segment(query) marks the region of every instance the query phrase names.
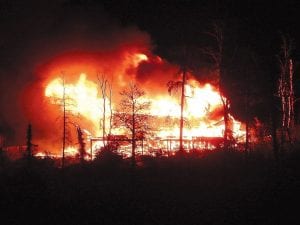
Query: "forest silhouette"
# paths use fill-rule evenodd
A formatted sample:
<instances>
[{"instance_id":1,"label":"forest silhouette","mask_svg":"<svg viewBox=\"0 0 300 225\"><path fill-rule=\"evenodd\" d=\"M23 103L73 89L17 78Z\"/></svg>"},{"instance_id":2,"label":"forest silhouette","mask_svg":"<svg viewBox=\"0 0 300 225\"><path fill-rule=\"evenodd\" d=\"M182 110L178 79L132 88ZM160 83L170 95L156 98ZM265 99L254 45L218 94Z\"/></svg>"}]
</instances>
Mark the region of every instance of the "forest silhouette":
<instances>
[{"instance_id":1,"label":"forest silhouette","mask_svg":"<svg viewBox=\"0 0 300 225\"><path fill-rule=\"evenodd\" d=\"M286 155L279 164L273 158L269 158L258 152L254 152L246 156L243 152L217 150L210 152L182 154L171 157L151 157L145 156L138 158L136 167L132 167L130 160L122 159L117 155L109 150L104 150L93 162L79 163L68 163L68 157L64 169L55 166L55 160L49 158L39 159L33 157L28 165L28 156L12 162L2 154L0 171L1 221L5 224L172 224L295 224L297 217L297 204L299 200L299 163L300 155L298 150Z\"/></svg>"}]
</instances>

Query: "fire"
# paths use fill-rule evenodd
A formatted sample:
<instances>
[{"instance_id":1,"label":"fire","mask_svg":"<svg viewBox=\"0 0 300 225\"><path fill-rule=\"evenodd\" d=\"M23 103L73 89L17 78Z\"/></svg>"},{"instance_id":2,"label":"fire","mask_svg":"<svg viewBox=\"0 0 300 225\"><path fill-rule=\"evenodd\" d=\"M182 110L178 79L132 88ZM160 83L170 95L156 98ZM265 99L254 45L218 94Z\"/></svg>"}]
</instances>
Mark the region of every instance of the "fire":
<instances>
[{"instance_id":1,"label":"fire","mask_svg":"<svg viewBox=\"0 0 300 225\"><path fill-rule=\"evenodd\" d=\"M95 129L92 130L97 132L97 123L98 125L102 114L102 110L101 106L103 105L103 99L99 97L97 84L91 81L87 80L85 73L81 73L78 80L75 84L71 84L67 83L63 86L63 78L59 77L54 79L48 84L45 90L45 96L49 98L52 104L58 104L62 105L63 92L65 91L66 103L67 110L76 115L82 116L89 119L95 125ZM109 107L109 103L107 101L107 108Z\"/></svg>"},{"instance_id":2,"label":"fire","mask_svg":"<svg viewBox=\"0 0 300 225\"><path fill-rule=\"evenodd\" d=\"M134 66L138 66L140 62L141 63L143 61L147 61L148 59L148 57L144 54L140 54L138 53L134 55L133 60L133 64ZM130 56L129 61L131 58Z\"/></svg>"},{"instance_id":3,"label":"fire","mask_svg":"<svg viewBox=\"0 0 300 225\"><path fill-rule=\"evenodd\" d=\"M85 130L89 139L102 136L102 132L99 126L103 113L103 104L104 100L102 97L100 88L96 81L89 79L89 74L82 72L77 74L78 79L70 82L65 78L59 75L48 82L45 88L45 95L51 104L56 104L62 106L63 95L64 91L67 110L74 115L79 115L92 124L91 126L84 127L85 125L81 125ZM186 98L184 116L186 123L183 133L185 141L191 141L198 137L223 137L224 127L223 119L220 113L215 113L222 110L222 104L220 95L211 84L202 85L194 79L190 79L185 86ZM178 97L169 95L167 91L157 94L149 93L145 98L151 102L150 115L156 117L160 123L154 131L155 137L161 140L178 140L179 126L177 121L180 115L180 107ZM149 60L148 56L139 53L130 57L126 57L127 65L129 64L136 68L142 62ZM235 137L243 137L244 133L241 122L237 121L230 115L232 123L232 129ZM66 149L66 155L76 155L77 149L71 146ZM124 134L124 130L120 128L113 128L112 133L116 135ZM153 144L149 142L149 146L166 148L167 143ZM117 103L112 101L112 111L115 112ZM110 99L106 98L106 109L110 108L109 101ZM124 77L119 75L121 79L121 88L124 84ZM169 146L173 151L177 146L173 143ZM168 124L168 120L174 120ZM105 119L109 120L108 114ZM118 92L121 90L112 90Z\"/></svg>"},{"instance_id":4,"label":"fire","mask_svg":"<svg viewBox=\"0 0 300 225\"><path fill-rule=\"evenodd\" d=\"M194 87L190 85L185 85L185 91L187 96L186 101L186 108L184 112L184 116L190 118L190 117L199 118L204 118L210 110L212 111L221 106L222 103L219 95L213 88L210 84L206 84L202 87L200 87L198 82L193 80L192 83L198 86ZM153 106L151 110L151 115L164 116L169 116L178 117L180 114L180 107L178 104L178 100L171 96L165 94L156 99L152 99L152 104Z\"/></svg>"},{"instance_id":5,"label":"fire","mask_svg":"<svg viewBox=\"0 0 300 225\"><path fill-rule=\"evenodd\" d=\"M104 99L106 111L105 122L107 136L110 122L110 116L117 112L120 99L119 92L125 88L131 83L136 83L146 94L143 98L152 103L149 112L151 119L151 135L145 138L143 147L139 144L136 150L145 153L152 154L155 149L174 151L178 149L180 106L180 93L170 95L167 90L167 81L174 80L179 68L169 63L163 59L139 48L127 46L121 49L114 49L110 52L90 53L68 53L56 57L39 69L40 80L28 88L26 106L30 106L27 110L28 117L40 136L34 141L46 149L40 149L55 155L60 155L62 136L62 123L57 118L62 117L63 103L64 100L70 124L68 129L72 130L67 144L66 155L77 155L78 141L76 135L76 127L80 127L84 134L87 150L93 154L103 145L102 139L103 135L103 123ZM224 122L222 112L222 102L218 90L211 84L203 84L196 80L193 75L189 74L185 87L184 122L183 136L185 149L198 148L214 148L223 137L224 129ZM245 133L242 123L236 120L230 114L230 127L233 132L233 136L239 140L243 140ZM99 80L102 76L106 79L113 96L103 99ZM131 138L123 127L112 127L111 134L117 137ZM127 155L130 149L130 141L122 141L120 151ZM37 89L41 94L36 94Z\"/></svg>"}]
</instances>

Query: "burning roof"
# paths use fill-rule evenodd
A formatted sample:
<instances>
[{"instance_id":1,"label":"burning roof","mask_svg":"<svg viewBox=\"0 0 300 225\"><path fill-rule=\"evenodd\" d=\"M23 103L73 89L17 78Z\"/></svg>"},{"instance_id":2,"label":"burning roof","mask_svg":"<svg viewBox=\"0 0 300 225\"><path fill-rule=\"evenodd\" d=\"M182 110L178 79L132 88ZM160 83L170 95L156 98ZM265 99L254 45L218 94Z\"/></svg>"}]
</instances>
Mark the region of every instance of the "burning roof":
<instances>
[{"instance_id":1,"label":"burning roof","mask_svg":"<svg viewBox=\"0 0 300 225\"><path fill-rule=\"evenodd\" d=\"M152 118L154 136L162 138L169 136L177 136L179 132L179 126L178 119L180 115L179 95L169 95L166 85L168 81L181 79L178 73L178 66L171 64L147 50L133 46L120 47L109 51L89 52L69 52L53 58L38 69L38 78L24 91L24 106L26 114L37 132L36 141L49 150L53 149L60 150L62 124L59 119L62 115L62 107L61 103L64 92L66 99L66 105L69 116L69 129L74 130L73 126L79 126L85 130L88 138L101 136L100 122L103 115L103 98L99 81L99 77L105 78L110 85L112 97L106 97L106 108L111 107L113 114L117 110L120 99L119 92L131 83L135 83L147 94L143 97L152 103L148 113ZM218 90L212 85L208 83L202 84L190 73L185 87L186 93L184 115L185 120L184 135L189 139L196 137L223 137L224 125L222 115L222 104ZM243 136L242 124L231 117L231 127L235 136ZM114 127L111 132L117 135L126 134L125 130L120 127ZM70 132L69 145L76 145L76 141ZM108 120L110 115L105 116Z\"/></svg>"}]
</instances>

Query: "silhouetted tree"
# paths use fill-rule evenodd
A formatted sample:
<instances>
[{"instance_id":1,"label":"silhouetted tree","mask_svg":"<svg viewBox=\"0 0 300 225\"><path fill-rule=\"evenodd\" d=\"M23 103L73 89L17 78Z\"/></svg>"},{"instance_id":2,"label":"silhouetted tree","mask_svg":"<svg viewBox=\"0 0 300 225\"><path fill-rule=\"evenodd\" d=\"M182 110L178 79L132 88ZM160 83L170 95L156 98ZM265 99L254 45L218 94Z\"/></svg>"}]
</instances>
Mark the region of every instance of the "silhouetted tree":
<instances>
[{"instance_id":1,"label":"silhouetted tree","mask_svg":"<svg viewBox=\"0 0 300 225\"><path fill-rule=\"evenodd\" d=\"M250 47L240 47L237 54L234 59L236 63L230 66L230 73L231 75L229 84L227 84L227 89L229 89L227 92L228 96L231 100L231 107L234 112L238 115L241 120L245 122L246 127L245 144L245 152L247 153L250 148L250 128L254 123L254 119L257 115L258 111L263 103L262 95L266 90L261 81L261 77L263 77L262 70L259 64L259 57L255 53ZM241 80L241 75L244 77Z\"/></svg>"},{"instance_id":2,"label":"silhouetted tree","mask_svg":"<svg viewBox=\"0 0 300 225\"><path fill-rule=\"evenodd\" d=\"M118 112L114 114L114 122L115 126L123 126L131 132L131 139L132 149L131 154L132 164L134 167L136 163L135 154L137 136L139 133L147 131L149 128L148 120L150 115L147 115L150 106L150 102L144 99L145 92L138 87L138 86L134 84L130 84L128 88L125 89L120 92L121 98L120 106Z\"/></svg>"},{"instance_id":3,"label":"silhouetted tree","mask_svg":"<svg viewBox=\"0 0 300 225\"><path fill-rule=\"evenodd\" d=\"M109 104L110 115L109 120L109 130L108 134L111 135L112 125L113 114L112 103L112 82L113 82L112 80L109 84L108 82L108 86L109 92L108 94Z\"/></svg>"},{"instance_id":4,"label":"silhouetted tree","mask_svg":"<svg viewBox=\"0 0 300 225\"><path fill-rule=\"evenodd\" d=\"M179 152L180 152L184 151L183 142L183 135L184 119L183 115L185 102L185 96L186 98L185 91L186 80L187 75L187 71L185 67L182 67L180 71L181 77L182 75L182 80L180 81L169 81L167 84L169 94L171 94L173 90L177 90L176 91L180 89L180 124L179 145Z\"/></svg>"},{"instance_id":5,"label":"silhouetted tree","mask_svg":"<svg viewBox=\"0 0 300 225\"><path fill-rule=\"evenodd\" d=\"M33 156L32 151L33 144L32 143L32 127L30 123L27 128L26 141L26 157L29 164L30 164L31 161Z\"/></svg>"},{"instance_id":6,"label":"silhouetted tree","mask_svg":"<svg viewBox=\"0 0 300 225\"><path fill-rule=\"evenodd\" d=\"M183 142L183 129L185 124L184 111L186 100L187 97L191 97L192 96L187 96L186 93L185 87L187 83L188 77L190 70L191 67L190 54L192 52L185 44L183 47L179 47L177 51L179 53L180 63L179 61L180 67L179 72L175 75L180 75L180 80L174 81L172 80L167 83L168 91L170 95L174 92L179 92L180 94L180 111L179 130L179 153L183 153L184 149Z\"/></svg>"},{"instance_id":7,"label":"silhouetted tree","mask_svg":"<svg viewBox=\"0 0 300 225\"><path fill-rule=\"evenodd\" d=\"M62 88L62 92L57 96L53 96L52 98L52 102L60 107L61 107L62 113L62 115L58 118L63 120L62 121L62 150L61 167L64 168L65 166L65 150L67 145L70 140L70 132L69 125L71 124L76 127L76 123L75 125L71 120L71 115L74 115L73 111L72 113L72 108L74 108L75 104L71 97L67 93L66 81L64 72L63 71L60 80Z\"/></svg>"},{"instance_id":8,"label":"silhouetted tree","mask_svg":"<svg viewBox=\"0 0 300 225\"><path fill-rule=\"evenodd\" d=\"M83 164L84 164L85 160L85 157L87 153L86 152L84 139L82 130L81 129L78 125L77 128L77 136L79 148L78 148L80 163Z\"/></svg>"},{"instance_id":9,"label":"silhouetted tree","mask_svg":"<svg viewBox=\"0 0 300 225\"><path fill-rule=\"evenodd\" d=\"M288 37L282 36L282 42L279 56L278 56L280 72L279 76L278 85L278 95L280 99L281 107L281 149L287 140L290 144L292 141L292 135L291 131L294 127L294 104L295 102L293 76L294 75L293 66L293 61L291 55L293 49L292 42Z\"/></svg>"},{"instance_id":10,"label":"silhouetted tree","mask_svg":"<svg viewBox=\"0 0 300 225\"><path fill-rule=\"evenodd\" d=\"M66 111L66 92L65 83L65 79L64 75L62 80L63 90L62 102L63 110L63 129L62 146L63 144L62 149L62 168L64 168L65 164L65 155L66 139L66 124L67 120Z\"/></svg>"},{"instance_id":11,"label":"silhouetted tree","mask_svg":"<svg viewBox=\"0 0 300 225\"><path fill-rule=\"evenodd\" d=\"M100 78L99 74L97 77L99 85L99 88L101 92L103 102L102 107L102 117L100 121L100 128L102 128L102 135L104 147L107 144L105 140L107 136L108 135L111 134L112 122L112 84L106 79L104 75L103 74ZM107 129L106 125L107 111L107 100L109 103L109 109L110 113L109 120L108 134L107 134L106 129Z\"/></svg>"},{"instance_id":12,"label":"silhouetted tree","mask_svg":"<svg viewBox=\"0 0 300 225\"><path fill-rule=\"evenodd\" d=\"M205 33L210 36L215 43L215 47L206 47L201 49L202 53L210 57L214 64L215 69L216 73L216 83L220 96L223 108L224 126L224 147L226 150L229 146L229 141L232 137L232 131L229 125L230 117L229 119L230 107L230 103L229 99L225 97L224 93L225 71L225 53L224 49L225 44L224 35L224 31L223 26L219 23L214 23L211 31Z\"/></svg>"}]
</instances>

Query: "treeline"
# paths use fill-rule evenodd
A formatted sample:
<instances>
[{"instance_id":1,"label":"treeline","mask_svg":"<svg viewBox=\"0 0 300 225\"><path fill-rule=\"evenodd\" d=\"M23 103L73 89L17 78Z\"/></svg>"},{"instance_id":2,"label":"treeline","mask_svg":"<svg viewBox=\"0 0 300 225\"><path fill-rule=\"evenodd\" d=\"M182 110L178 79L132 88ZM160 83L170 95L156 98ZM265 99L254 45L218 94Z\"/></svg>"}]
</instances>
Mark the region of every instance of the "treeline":
<instances>
[{"instance_id":1,"label":"treeline","mask_svg":"<svg viewBox=\"0 0 300 225\"><path fill-rule=\"evenodd\" d=\"M137 167L133 168L130 160L121 160L110 155L103 156L83 165L79 164L66 165L64 169L56 167L51 159L39 159L33 158L29 165L26 158L12 162L6 161L1 163L0 174L1 220L7 224L91 224L95 223L108 224L196 224L200 223L211 224L294 224L298 216L297 209L294 205L300 200L298 191L300 187L299 165L300 155L295 152L286 158L280 168L271 160L258 153L253 154L246 159L244 154L240 152L233 152L215 151L202 155L192 154L158 158L144 157L137 161Z\"/></svg>"}]
</instances>

